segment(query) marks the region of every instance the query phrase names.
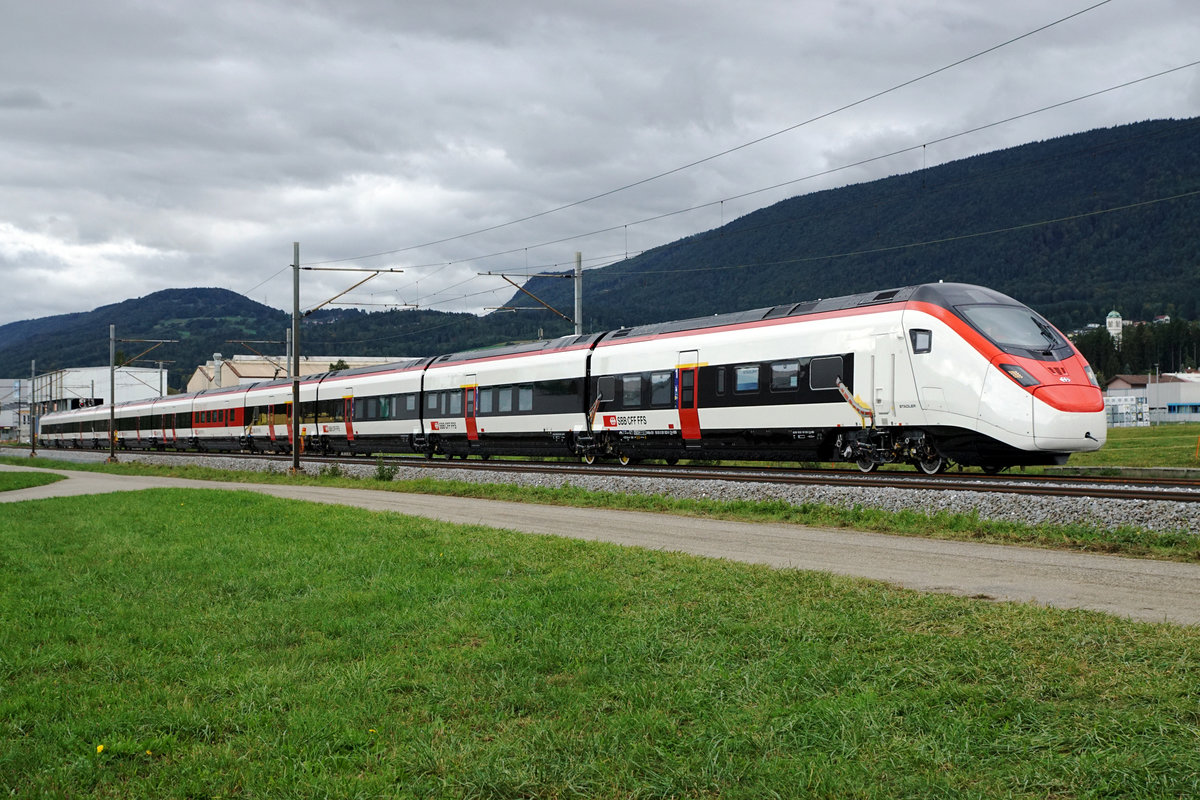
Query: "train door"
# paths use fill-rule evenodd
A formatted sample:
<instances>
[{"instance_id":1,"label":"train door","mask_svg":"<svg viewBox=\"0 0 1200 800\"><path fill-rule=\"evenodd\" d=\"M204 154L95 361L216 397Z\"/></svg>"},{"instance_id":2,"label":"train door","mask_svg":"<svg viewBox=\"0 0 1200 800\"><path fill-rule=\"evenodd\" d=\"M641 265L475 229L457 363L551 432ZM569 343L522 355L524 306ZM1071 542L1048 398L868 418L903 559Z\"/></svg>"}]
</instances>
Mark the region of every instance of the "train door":
<instances>
[{"instance_id":1,"label":"train door","mask_svg":"<svg viewBox=\"0 0 1200 800\"><path fill-rule=\"evenodd\" d=\"M701 438L701 433L698 415L698 382L699 358L697 349L687 351L679 351L677 366L677 402L682 438L686 442L698 442Z\"/></svg>"},{"instance_id":2,"label":"train door","mask_svg":"<svg viewBox=\"0 0 1200 800\"><path fill-rule=\"evenodd\" d=\"M293 412L293 401L288 401L283 404L286 416L285 421L287 436L287 440L289 447L295 447L296 439L295 420Z\"/></svg>"},{"instance_id":3,"label":"train door","mask_svg":"<svg viewBox=\"0 0 1200 800\"><path fill-rule=\"evenodd\" d=\"M875 342L874 353L872 357L872 404L875 426L890 426L894 410L894 397L896 374L896 337L892 334L879 334L874 336Z\"/></svg>"},{"instance_id":4,"label":"train door","mask_svg":"<svg viewBox=\"0 0 1200 800\"><path fill-rule=\"evenodd\" d=\"M268 438L273 448L276 442L276 433L275 429L276 421L276 403L268 403L266 407L266 417L268 434Z\"/></svg>"},{"instance_id":5,"label":"train door","mask_svg":"<svg viewBox=\"0 0 1200 800\"><path fill-rule=\"evenodd\" d=\"M349 394L343 396L343 415L347 440L347 444L353 444L355 437L353 425L354 415L354 401L353 390L351 389Z\"/></svg>"},{"instance_id":6,"label":"train door","mask_svg":"<svg viewBox=\"0 0 1200 800\"><path fill-rule=\"evenodd\" d=\"M464 404L465 422L468 441L475 442L479 440L476 415L477 385L477 378L476 374L465 375L464 396Z\"/></svg>"}]
</instances>

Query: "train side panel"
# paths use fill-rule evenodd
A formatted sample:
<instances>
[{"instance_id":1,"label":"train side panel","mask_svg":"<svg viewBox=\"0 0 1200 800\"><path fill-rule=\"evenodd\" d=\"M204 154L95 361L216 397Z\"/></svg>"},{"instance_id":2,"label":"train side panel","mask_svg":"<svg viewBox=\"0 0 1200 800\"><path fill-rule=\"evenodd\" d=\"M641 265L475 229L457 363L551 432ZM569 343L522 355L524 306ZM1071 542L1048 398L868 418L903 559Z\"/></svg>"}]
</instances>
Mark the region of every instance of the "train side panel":
<instances>
[{"instance_id":1,"label":"train side panel","mask_svg":"<svg viewBox=\"0 0 1200 800\"><path fill-rule=\"evenodd\" d=\"M548 342L545 351L515 354L493 358L472 358L434 364L425 373L422 416L424 435L431 449L452 455L511 453L525 454L571 455L579 452L580 440L587 430L585 386L588 346L560 347Z\"/></svg>"}]
</instances>

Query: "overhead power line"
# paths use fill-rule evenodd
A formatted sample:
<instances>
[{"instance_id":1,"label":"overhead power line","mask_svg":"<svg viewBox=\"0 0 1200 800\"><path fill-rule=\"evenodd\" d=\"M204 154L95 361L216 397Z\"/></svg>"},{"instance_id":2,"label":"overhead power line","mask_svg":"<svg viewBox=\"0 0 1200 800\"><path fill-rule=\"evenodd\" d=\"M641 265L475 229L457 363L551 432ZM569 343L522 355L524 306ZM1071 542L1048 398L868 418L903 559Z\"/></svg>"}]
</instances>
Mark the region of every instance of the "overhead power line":
<instances>
[{"instance_id":1,"label":"overhead power line","mask_svg":"<svg viewBox=\"0 0 1200 800\"><path fill-rule=\"evenodd\" d=\"M622 192L701 165L761 143L887 95L984 56L1090 12L1113 1L1101 0L1092 5L1027 32L918 76L774 132L743 143L711 155L627 184L546 210L494 225L441 239L380 252L320 261L308 262L309 265L340 263L397 254L421 248L433 246L498 230L553 214Z\"/></svg>"},{"instance_id":2,"label":"overhead power line","mask_svg":"<svg viewBox=\"0 0 1200 800\"><path fill-rule=\"evenodd\" d=\"M425 266L438 266L440 271L454 265L470 263L569 242L640 225L696 211L807 181L881 161L955 139L1089 99L1200 65L1199 60L1130 80L1068 99L925 141L767 186L699 204L654 215L623 223L542 242ZM542 264L527 268L537 272L562 266L565 262L550 264ZM613 256L602 256L597 258L589 258L590 262L609 262ZM468 281L461 281L441 291L455 288ZM625 253L627 257L641 254L643 250ZM421 265L408 269L419 269Z\"/></svg>"}]
</instances>

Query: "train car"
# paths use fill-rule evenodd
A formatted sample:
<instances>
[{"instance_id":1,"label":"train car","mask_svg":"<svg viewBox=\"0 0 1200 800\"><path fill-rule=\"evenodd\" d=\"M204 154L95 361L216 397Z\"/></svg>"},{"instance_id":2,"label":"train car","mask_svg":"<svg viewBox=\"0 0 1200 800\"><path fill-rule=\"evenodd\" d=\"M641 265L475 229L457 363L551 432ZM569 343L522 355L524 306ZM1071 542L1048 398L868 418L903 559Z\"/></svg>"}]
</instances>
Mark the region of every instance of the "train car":
<instances>
[{"instance_id":1,"label":"train car","mask_svg":"<svg viewBox=\"0 0 1200 800\"><path fill-rule=\"evenodd\" d=\"M419 443L423 441L420 417L423 370L433 359L422 358L406 360L385 365L343 370L327 374L319 383L317 405L320 448L326 451L365 455L373 453L412 453L421 452Z\"/></svg>"},{"instance_id":2,"label":"train car","mask_svg":"<svg viewBox=\"0 0 1200 800\"><path fill-rule=\"evenodd\" d=\"M440 356L427 367L424 374L422 421L426 452L463 457L474 454L486 457L496 454L577 456L590 449L586 389L587 364L591 349L603 334L591 334L486 350L480 350Z\"/></svg>"},{"instance_id":3,"label":"train car","mask_svg":"<svg viewBox=\"0 0 1200 800\"><path fill-rule=\"evenodd\" d=\"M92 406L48 414L40 418L38 441L42 446L60 448L89 449L107 448L108 444L109 418L109 410L107 406Z\"/></svg>"},{"instance_id":4,"label":"train car","mask_svg":"<svg viewBox=\"0 0 1200 800\"><path fill-rule=\"evenodd\" d=\"M598 450L624 461L653 457L674 461L680 458L779 460L835 460L830 431L859 424L858 417L839 392L837 381L843 378L850 387L856 386L856 366L869 335L861 323L826 311L804 318L791 306L625 329L608 334L597 346L591 362L592 394L597 402L593 425Z\"/></svg>"},{"instance_id":5,"label":"train car","mask_svg":"<svg viewBox=\"0 0 1200 800\"><path fill-rule=\"evenodd\" d=\"M253 385L247 385L205 390L191 395L190 435L189 445L197 450L227 452L245 449L245 429L247 425L245 402L246 394Z\"/></svg>"},{"instance_id":6,"label":"train car","mask_svg":"<svg viewBox=\"0 0 1200 800\"><path fill-rule=\"evenodd\" d=\"M1103 398L1093 371L1071 342L1036 312L1006 296L986 288L960 284L931 284L912 288L907 299L902 328L914 368L917 409L923 414L922 424L942 455L963 465L979 465L990 471L1013 465L1064 463L1071 452L1098 450L1107 437Z\"/></svg>"},{"instance_id":7,"label":"train car","mask_svg":"<svg viewBox=\"0 0 1200 800\"><path fill-rule=\"evenodd\" d=\"M116 446L121 449L132 450L155 449L153 406L158 397L118 405L115 415L115 432Z\"/></svg>"},{"instance_id":8,"label":"train car","mask_svg":"<svg viewBox=\"0 0 1200 800\"><path fill-rule=\"evenodd\" d=\"M291 410L293 399L293 382L286 380L276 380L256 383L246 387L243 399L244 408L242 438L243 449L251 452L290 453L294 438L291 420Z\"/></svg>"},{"instance_id":9,"label":"train car","mask_svg":"<svg viewBox=\"0 0 1200 800\"><path fill-rule=\"evenodd\" d=\"M152 404L150 422L151 426L150 433L151 441L149 446L159 450L172 449L183 451L187 448L192 437L191 418L192 395L171 395L155 399Z\"/></svg>"},{"instance_id":10,"label":"train car","mask_svg":"<svg viewBox=\"0 0 1200 800\"><path fill-rule=\"evenodd\" d=\"M1106 432L1101 391L1089 366L1065 337L1029 308L993 290L961 284L931 284L618 331L599 341L591 362L592 394L599 400L594 428L597 450L625 459L649 457L850 460L866 472L884 463L906 462L933 474L952 462L995 470L1008 466L1064 463L1070 452L1093 450L1102 445Z\"/></svg>"}]
</instances>

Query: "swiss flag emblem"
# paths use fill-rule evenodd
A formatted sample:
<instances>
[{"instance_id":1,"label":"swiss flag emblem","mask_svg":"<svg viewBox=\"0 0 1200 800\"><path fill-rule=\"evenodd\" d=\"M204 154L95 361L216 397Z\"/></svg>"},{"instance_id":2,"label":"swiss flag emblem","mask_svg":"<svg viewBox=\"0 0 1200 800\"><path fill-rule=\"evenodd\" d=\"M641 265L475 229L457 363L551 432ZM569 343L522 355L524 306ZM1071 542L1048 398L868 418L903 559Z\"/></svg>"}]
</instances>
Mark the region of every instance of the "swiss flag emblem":
<instances>
[{"instance_id":1,"label":"swiss flag emblem","mask_svg":"<svg viewBox=\"0 0 1200 800\"><path fill-rule=\"evenodd\" d=\"M617 427L617 415L603 415L603 425L606 427Z\"/></svg>"},{"instance_id":2,"label":"swiss flag emblem","mask_svg":"<svg viewBox=\"0 0 1200 800\"><path fill-rule=\"evenodd\" d=\"M432 421L431 424L431 429L435 431L439 430L439 423L436 421Z\"/></svg>"}]
</instances>

